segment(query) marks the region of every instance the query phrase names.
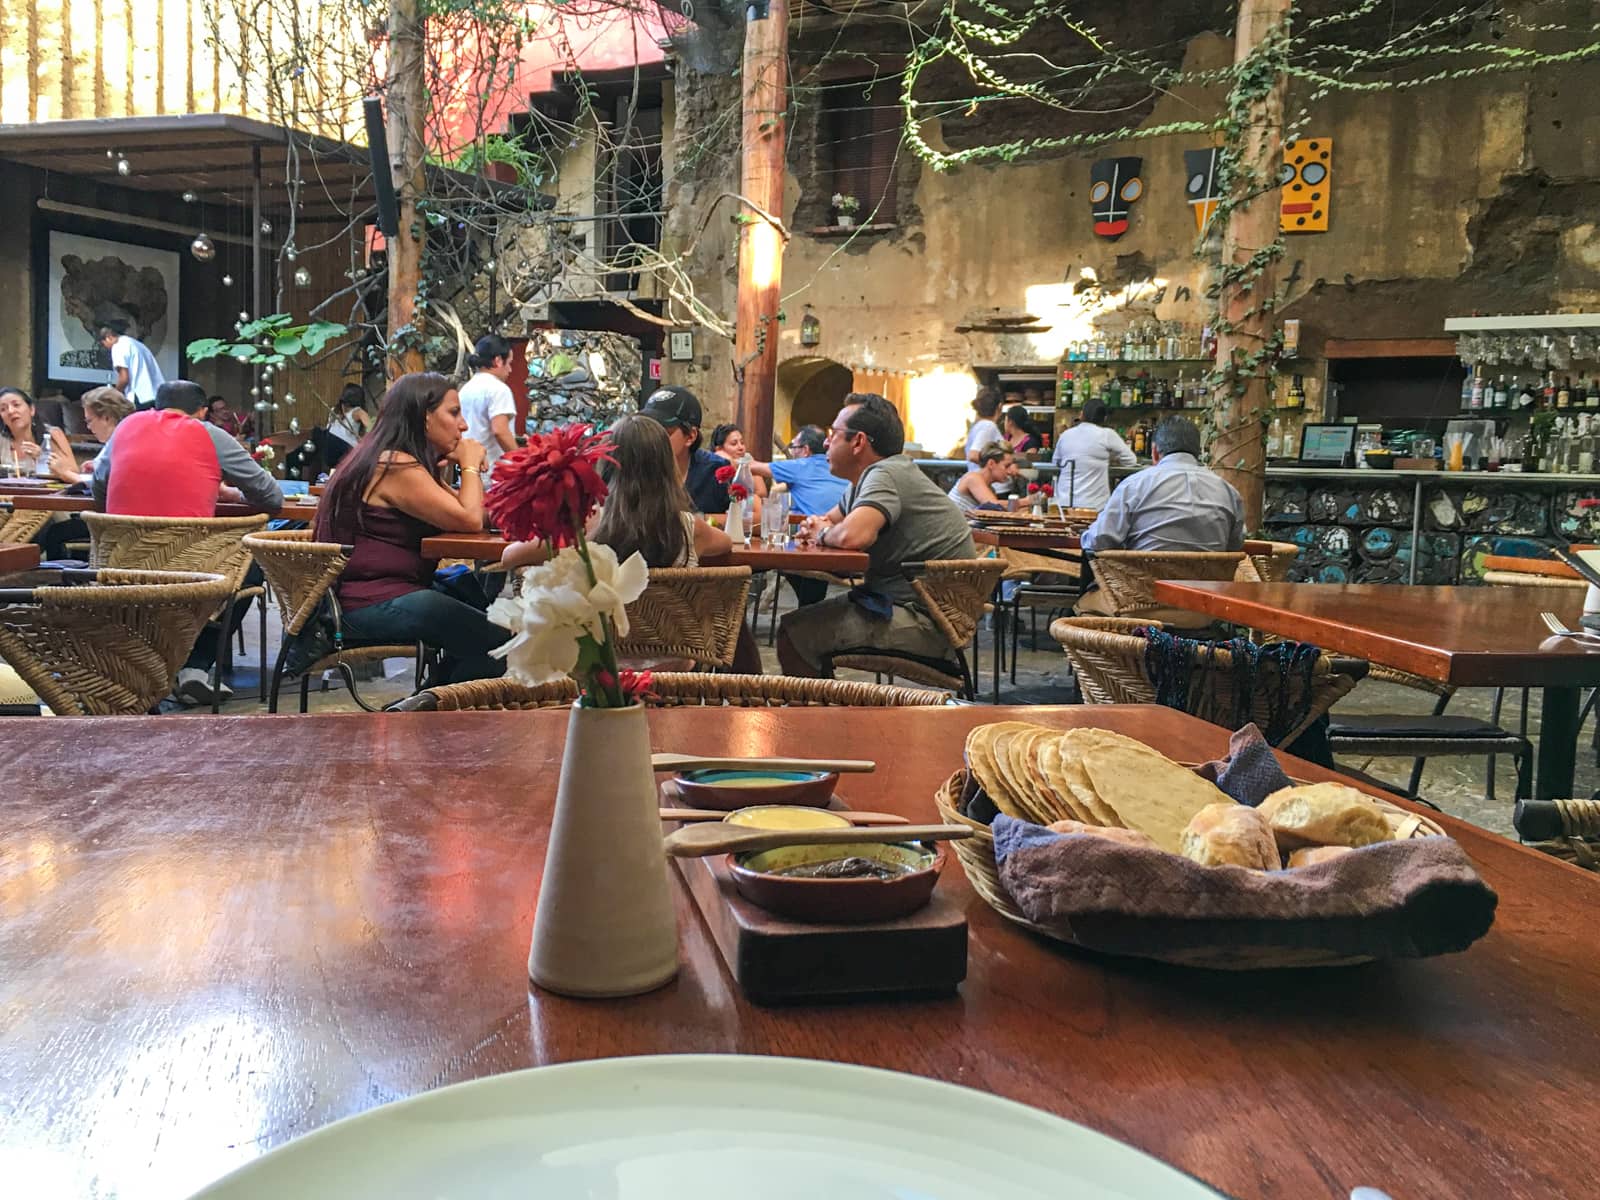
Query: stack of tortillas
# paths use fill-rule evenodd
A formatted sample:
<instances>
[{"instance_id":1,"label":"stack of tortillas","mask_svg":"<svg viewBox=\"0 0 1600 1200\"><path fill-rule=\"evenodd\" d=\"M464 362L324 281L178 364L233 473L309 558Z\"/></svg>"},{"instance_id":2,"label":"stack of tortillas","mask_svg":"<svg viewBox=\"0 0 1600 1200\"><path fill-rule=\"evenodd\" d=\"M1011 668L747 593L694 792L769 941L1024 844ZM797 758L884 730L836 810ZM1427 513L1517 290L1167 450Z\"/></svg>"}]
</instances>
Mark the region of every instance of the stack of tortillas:
<instances>
[{"instance_id":1,"label":"stack of tortillas","mask_svg":"<svg viewBox=\"0 0 1600 1200\"><path fill-rule=\"evenodd\" d=\"M966 742L967 765L995 806L1004 814L1044 825L1070 819L1091 826L1129 828L1143 833L1162 849L1179 854L1181 836L1194 817L1208 805L1233 802L1214 785L1145 744L1119 734L1097 729L1056 730L1018 722L1005 722L973 728Z\"/></svg>"}]
</instances>

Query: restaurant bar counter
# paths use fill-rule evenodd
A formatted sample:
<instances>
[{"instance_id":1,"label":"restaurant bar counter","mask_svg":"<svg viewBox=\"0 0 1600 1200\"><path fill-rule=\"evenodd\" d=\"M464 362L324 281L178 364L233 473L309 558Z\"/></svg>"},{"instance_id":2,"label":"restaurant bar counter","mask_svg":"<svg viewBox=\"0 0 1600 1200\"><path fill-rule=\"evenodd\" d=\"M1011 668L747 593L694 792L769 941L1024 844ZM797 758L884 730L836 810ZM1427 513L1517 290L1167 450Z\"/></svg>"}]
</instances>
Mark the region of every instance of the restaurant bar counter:
<instances>
[{"instance_id":1,"label":"restaurant bar counter","mask_svg":"<svg viewBox=\"0 0 1600 1200\"><path fill-rule=\"evenodd\" d=\"M1291 581L1442 584L1481 582L1486 555L1539 556L1548 546L1600 542L1600 475L1269 467L1266 472L1265 531L1270 538L1298 544L1301 552L1289 575ZM918 465L947 489L964 467L958 461L923 459ZM1059 469L1043 462L1028 473L1063 494ZM1131 472L1113 469L1114 478Z\"/></svg>"}]
</instances>

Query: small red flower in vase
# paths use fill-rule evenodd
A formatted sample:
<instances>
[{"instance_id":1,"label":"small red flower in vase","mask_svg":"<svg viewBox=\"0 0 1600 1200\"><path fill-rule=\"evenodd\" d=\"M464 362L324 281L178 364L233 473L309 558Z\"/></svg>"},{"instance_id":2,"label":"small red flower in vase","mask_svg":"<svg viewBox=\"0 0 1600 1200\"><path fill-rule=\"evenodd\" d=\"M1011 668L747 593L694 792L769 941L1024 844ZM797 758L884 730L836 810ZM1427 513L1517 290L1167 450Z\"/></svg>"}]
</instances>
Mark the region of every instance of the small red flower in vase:
<instances>
[{"instance_id":1,"label":"small red flower in vase","mask_svg":"<svg viewBox=\"0 0 1600 1200\"><path fill-rule=\"evenodd\" d=\"M737 472L737 464L729 464L715 469L714 477L719 484L727 485L731 482Z\"/></svg>"},{"instance_id":2,"label":"small red flower in vase","mask_svg":"<svg viewBox=\"0 0 1600 1200\"><path fill-rule=\"evenodd\" d=\"M748 498L749 492L743 485L734 484L729 486L728 492L730 500L742 502Z\"/></svg>"}]
</instances>

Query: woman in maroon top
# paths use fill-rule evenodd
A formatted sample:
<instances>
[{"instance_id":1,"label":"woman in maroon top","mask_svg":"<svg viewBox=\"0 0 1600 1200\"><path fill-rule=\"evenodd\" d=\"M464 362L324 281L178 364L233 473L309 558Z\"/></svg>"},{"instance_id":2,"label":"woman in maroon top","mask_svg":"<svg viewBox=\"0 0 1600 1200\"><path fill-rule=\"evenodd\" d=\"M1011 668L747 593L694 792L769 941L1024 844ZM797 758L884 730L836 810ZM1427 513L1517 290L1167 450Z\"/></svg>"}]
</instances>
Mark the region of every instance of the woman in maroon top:
<instances>
[{"instance_id":1,"label":"woman in maroon top","mask_svg":"<svg viewBox=\"0 0 1600 1200\"><path fill-rule=\"evenodd\" d=\"M314 537L353 546L348 564L335 586L346 637L363 642L422 642L442 649L441 683L500 676L505 665L488 654L512 635L489 621L481 609L439 589L434 580L435 561L422 556L421 540L440 532L479 532L483 527L482 445L462 436L467 427L455 387L442 374L418 373L397 379L384 397L372 429L344 459L319 504ZM462 469L459 492L440 482L441 471L453 463Z\"/></svg>"}]
</instances>

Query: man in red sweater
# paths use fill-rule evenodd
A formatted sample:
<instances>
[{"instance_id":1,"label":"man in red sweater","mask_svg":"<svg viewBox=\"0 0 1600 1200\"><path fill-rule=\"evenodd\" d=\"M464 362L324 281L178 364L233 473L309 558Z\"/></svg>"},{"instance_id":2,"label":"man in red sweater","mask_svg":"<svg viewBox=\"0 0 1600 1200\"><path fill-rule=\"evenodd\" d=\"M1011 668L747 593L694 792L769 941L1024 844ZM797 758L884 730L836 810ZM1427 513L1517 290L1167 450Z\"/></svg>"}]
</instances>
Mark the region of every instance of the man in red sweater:
<instances>
[{"instance_id":1,"label":"man in red sweater","mask_svg":"<svg viewBox=\"0 0 1600 1200\"><path fill-rule=\"evenodd\" d=\"M96 462L92 485L97 506L114 515L170 517L213 517L223 483L239 490L245 503L274 514L282 508L283 496L277 483L235 438L202 419L207 408L206 392L192 381L176 380L160 384L153 409L137 411L120 422ZM175 695L185 704L210 704L214 698L209 676L217 656L219 628L213 624L203 629L186 664L179 672ZM260 569L253 564L244 585L260 585ZM222 700L231 696L231 689L218 681ZM235 624L249 604L246 600L234 613Z\"/></svg>"}]
</instances>

